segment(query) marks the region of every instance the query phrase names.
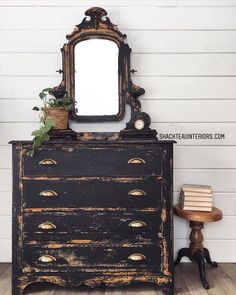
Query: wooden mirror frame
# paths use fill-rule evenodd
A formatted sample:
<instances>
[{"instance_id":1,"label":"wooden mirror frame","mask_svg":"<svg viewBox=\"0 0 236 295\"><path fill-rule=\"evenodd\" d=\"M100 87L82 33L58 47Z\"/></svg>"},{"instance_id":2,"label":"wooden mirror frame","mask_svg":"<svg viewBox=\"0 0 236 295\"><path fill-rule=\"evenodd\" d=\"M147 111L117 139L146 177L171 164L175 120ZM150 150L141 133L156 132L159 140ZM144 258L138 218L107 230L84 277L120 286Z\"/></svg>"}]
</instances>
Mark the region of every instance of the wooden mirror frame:
<instances>
[{"instance_id":1,"label":"wooden mirror frame","mask_svg":"<svg viewBox=\"0 0 236 295\"><path fill-rule=\"evenodd\" d=\"M63 74L62 81L59 86L53 88L51 92L56 98L62 97L66 94L74 99L73 109L70 113L70 119L80 122L95 122L118 121L124 119L126 104L129 104L131 108L131 116L130 121L126 124L126 128L120 132L123 137L134 137L138 134L144 137L151 137L156 136L156 131L149 128L150 122L150 117L147 113L141 112L141 104L137 97L145 93L144 89L132 83L130 74L135 72L134 70L130 70L130 57L131 49L128 44L124 42L126 35L121 33L118 28L117 25L113 24L107 16L107 12L103 8L97 7L92 7L85 12L86 16L81 23L77 25L72 33L66 36L69 41L61 48L63 69L58 71ZM117 115L91 116L79 116L76 114L74 80L74 47L80 42L93 38L98 38L110 40L115 42L119 49L118 65L119 71L119 111ZM137 131L134 126L135 121L139 119L143 120L145 123L145 128L141 131Z\"/></svg>"},{"instance_id":2,"label":"wooden mirror frame","mask_svg":"<svg viewBox=\"0 0 236 295\"><path fill-rule=\"evenodd\" d=\"M71 112L70 113L70 118L76 121L84 122L118 121L124 119L126 99L128 92L128 85L127 81L129 80L129 61L131 49L124 41L127 37L119 31L117 26L112 23L108 17L106 17L107 13L103 8L97 7L89 8L85 13L86 16L81 23L76 26L72 33L67 35L66 37L69 41L61 49L62 54L63 74L62 82L57 89L63 92L63 87L69 96L73 98L75 102L75 78L74 51L75 47L79 42L93 38L110 40L116 43L119 49L118 64L118 75L119 83L118 81L119 97L119 110L117 115L106 115L102 116L92 115L81 116L76 114L76 107L75 103Z\"/></svg>"}]
</instances>

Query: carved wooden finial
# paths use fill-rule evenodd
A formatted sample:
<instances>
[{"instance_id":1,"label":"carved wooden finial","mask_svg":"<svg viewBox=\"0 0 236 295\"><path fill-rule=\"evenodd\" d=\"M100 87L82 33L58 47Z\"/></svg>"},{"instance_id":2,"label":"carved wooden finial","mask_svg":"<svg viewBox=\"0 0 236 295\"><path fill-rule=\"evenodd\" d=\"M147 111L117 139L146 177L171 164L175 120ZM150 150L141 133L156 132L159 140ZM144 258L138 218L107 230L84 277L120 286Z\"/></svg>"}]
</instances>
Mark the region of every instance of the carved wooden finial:
<instances>
[{"instance_id":1,"label":"carved wooden finial","mask_svg":"<svg viewBox=\"0 0 236 295\"><path fill-rule=\"evenodd\" d=\"M86 10L85 14L86 16L90 16L92 20L94 18L92 17L97 17L101 19L103 16L107 15L107 11L104 9L100 7L93 7L89 8L88 10Z\"/></svg>"},{"instance_id":2,"label":"carved wooden finial","mask_svg":"<svg viewBox=\"0 0 236 295\"><path fill-rule=\"evenodd\" d=\"M103 8L99 7L91 7L93 8L88 9L85 13L86 16L90 16L91 20L91 21L94 25L94 28L98 30L99 22L102 22L102 18L107 15L106 9L105 11Z\"/></svg>"}]
</instances>

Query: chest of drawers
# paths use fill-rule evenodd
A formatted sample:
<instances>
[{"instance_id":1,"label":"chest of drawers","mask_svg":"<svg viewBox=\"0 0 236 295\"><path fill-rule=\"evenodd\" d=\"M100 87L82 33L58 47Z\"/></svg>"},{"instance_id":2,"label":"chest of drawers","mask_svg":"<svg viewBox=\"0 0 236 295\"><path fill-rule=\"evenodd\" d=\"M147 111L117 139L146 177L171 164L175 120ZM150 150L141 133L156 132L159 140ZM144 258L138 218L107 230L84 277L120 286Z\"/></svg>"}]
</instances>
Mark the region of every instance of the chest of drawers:
<instances>
[{"instance_id":1,"label":"chest of drawers","mask_svg":"<svg viewBox=\"0 0 236 295\"><path fill-rule=\"evenodd\" d=\"M103 283L109 286L118 286L138 282L148 282L158 284L166 294L173 294L172 229L172 142L162 142L155 139L150 140L81 141L50 141L42 145L33 158L26 157L26 153L31 146L31 142L12 142L13 146L13 291L14 295L23 294L24 289L30 284L36 282L48 282L66 286L78 286L84 284L90 287L98 286Z\"/></svg>"}]
</instances>

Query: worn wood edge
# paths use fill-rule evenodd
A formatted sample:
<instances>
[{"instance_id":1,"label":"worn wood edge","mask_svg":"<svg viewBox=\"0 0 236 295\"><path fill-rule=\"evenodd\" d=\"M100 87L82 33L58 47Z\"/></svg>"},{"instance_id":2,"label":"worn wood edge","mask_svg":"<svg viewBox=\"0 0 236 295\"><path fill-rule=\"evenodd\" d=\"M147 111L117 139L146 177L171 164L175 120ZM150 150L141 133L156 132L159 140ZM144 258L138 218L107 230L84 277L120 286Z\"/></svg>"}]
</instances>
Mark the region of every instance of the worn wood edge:
<instances>
[{"instance_id":1,"label":"worn wood edge","mask_svg":"<svg viewBox=\"0 0 236 295\"><path fill-rule=\"evenodd\" d=\"M133 283L137 283L141 282L146 283L153 283L157 285L161 288L163 288L167 285L172 283L172 278L167 276L153 274L151 273L124 272L110 272L106 273L101 273L91 277L92 278L78 280L78 278L73 278L67 279L66 276L40 276L34 277L24 276L20 276L16 279L19 281L18 287L22 295L24 291L29 285L36 283L49 283L65 287L78 287L84 285L90 288L94 288L103 285L110 287L117 287L123 285L129 285Z\"/></svg>"},{"instance_id":2,"label":"worn wood edge","mask_svg":"<svg viewBox=\"0 0 236 295\"><path fill-rule=\"evenodd\" d=\"M135 177L122 177L116 176L118 177L108 176L107 177L101 176L79 176L73 176L75 177L67 176L63 176L57 177L50 175L42 176L32 175L28 175L26 176L22 176L22 180L42 181L46 180L53 181L67 180L68 181L88 181L92 180L105 181L110 181L126 183L127 182L131 182L150 179L157 180L162 180L162 176L158 176L158 175L153 176L147 175L149 176Z\"/></svg>"},{"instance_id":3,"label":"worn wood edge","mask_svg":"<svg viewBox=\"0 0 236 295\"><path fill-rule=\"evenodd\" d=\"M213 207L212 212L191 211L183 210L180 207L178 203L177 205L174 206L173 210L176 215L190 221L203 222L213 222L221 220L223 216L223 214L221 210L215 207Z\"/></svg>"},{"instance_id":4,"label":"worn wood edge","mask_svg":"<svg viewBox=\"0 0 236 295\"><path fill-rule=\"evenodd\" d=\"M67 242L53 241L48 241L35 240L25 241L24 243L25 245L34 246L40 246L43 248L50 249L73 248L81 246L87 247L91 246L91 244L95 247L101 246L112 247L118 247L131 248L144 245L157 245L155 244L159 242L158 238L156 238L152 243L152 239L147 237L148 238L139 239L138 243L135 244L131 242L129 242L129 236L126 237L128 238L120 241L105 239L99 240L90 240L80 239L74 240L76 239L65 241Z\"/></svg>"},{"instance_id":5,"label":"worn wood edge","mask_svg":"<svg viewBox=\"0 0 236 295\"><path fill-rule=\"evenodd\" d=\"M106 134L105 136L106 132L96 132L93 134L97 134L97 137L91 137L87 135L83 138L77 137L79 138L75 141L76 140L63 139L44 141L42 145L44 147L53 144L58 147L60 146L74 144L74 145L80 147L78 146L84 147L85 145L92 144L100 145L105 146L112 146L116 147L116 145L124 144L128 144L132 145L135 144L139 145L152 144L154 145L159 144L161 144L159 145L166 144L172 145L177 142L173 140L160 140L157 138L122 138L123 139L115 137L117 136L107 138ZM8 143L14 145L22 145L25 147L23 148L28 148L32 146L33 141L31 140L12 140ZM91 131L86 133L91 134ZM106 140L105 142L104 144L104 140Z\"/></svg>"},{"instance_id":6,"label":"worn wood edge","mask_svg":"<svg viewBox=\"0 0 236 295\"><path fill-rule=\"evenodd\" d=\"M45 212L81 212L79 211L86 212L105 212L110 211L108 212L123 211L128 211L126 210L128 209L119 207L111 208L98 208L90 207L72 208L67 208L69 207L61 208L50 208L44 207L46 208L24 208L23 212L24 211L26 213ZM154 207L152 208L134 209L130 210L130 212L155 212L159 210L159 208L158 207Z\"/></svg>"}]
</instances>

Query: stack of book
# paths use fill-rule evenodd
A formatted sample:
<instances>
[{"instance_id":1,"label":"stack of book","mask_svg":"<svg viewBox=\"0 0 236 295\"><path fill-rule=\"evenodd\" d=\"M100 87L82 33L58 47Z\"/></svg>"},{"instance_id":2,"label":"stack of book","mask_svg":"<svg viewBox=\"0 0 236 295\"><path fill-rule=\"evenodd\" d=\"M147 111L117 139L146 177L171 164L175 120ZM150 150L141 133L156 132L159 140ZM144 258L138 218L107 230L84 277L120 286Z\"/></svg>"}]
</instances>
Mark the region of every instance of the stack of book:
<instances>
[{"instance_id":1,"label":"stack of book","mask_svg":"<svg viewBox=\"0 0 236 295\"><path fill-rule=\"evenodd\" d=\"M204 185L200 185L184 184L181 189L180 196L180 206L183 210L198 211L205 211L210 212L212 211L213 203L213 197L212 190L211 186Z\"/></svg>"}]
</instances>

